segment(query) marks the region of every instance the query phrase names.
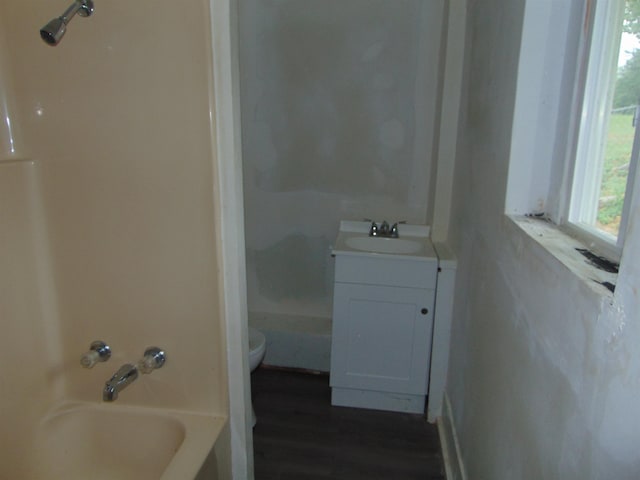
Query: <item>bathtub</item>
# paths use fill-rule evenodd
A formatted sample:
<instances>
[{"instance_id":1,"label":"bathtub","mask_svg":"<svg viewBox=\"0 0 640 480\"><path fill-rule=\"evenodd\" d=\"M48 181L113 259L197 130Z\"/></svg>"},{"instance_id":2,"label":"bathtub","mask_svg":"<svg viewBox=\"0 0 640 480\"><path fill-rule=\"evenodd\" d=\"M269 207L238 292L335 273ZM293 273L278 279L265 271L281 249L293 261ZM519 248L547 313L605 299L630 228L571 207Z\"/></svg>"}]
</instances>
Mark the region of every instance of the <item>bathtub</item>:
<instances>
[{"instance_id":1,"label":"bathtub","mask_svg":"<svg viewBox=\"0 0 640 480\"><path fill-rule=\"evenodd\" d=\"M93 338L93 331L104 333L110 339L133 328L128 320L119 327L114 320L99 322L97 308L91 313L92 325L81 315L79 324L69 325L69 307L60 306L58 291L60 287L52 264L43 212L37 162L28 160L5 162L0 160L0 314L3 324L0 347L4 361L0 369L0 479L31 480L80 480L93 479L180 480L228 478L228 420L214 401L219 381L204 368L185 380L187 367L196 363L189 350L173 340L178 336L169 329L153 328L154 335L161 333L174 357L163 370L136 381L117 402L103 403L101 397L104 381L126 360L134 359L137 351L150 343L141 335L130 353L119 347L109 365L87 370L80 366L79 357ZM205 328L193 326L195 334L183 342L192 350Z\"/></svg>"},{"instance_id":2,"label":"bathtub","mask_svg":"<svg viewBox=\"0 0 640 480\"><path fill-rule=\"evenodd\" d=\"M186 412L85 402L68 402L56 406L39 419L4 419L3 436L12 431L18 432L5 454L10 453L0 465L0 478L30 480L53 479L76 480L174 480L197 479L201 469L207 468L207 479L217 470L215 465L205 464L215 462L215 445L225 426L226 418Z\"/></svg>"}]
</instances>

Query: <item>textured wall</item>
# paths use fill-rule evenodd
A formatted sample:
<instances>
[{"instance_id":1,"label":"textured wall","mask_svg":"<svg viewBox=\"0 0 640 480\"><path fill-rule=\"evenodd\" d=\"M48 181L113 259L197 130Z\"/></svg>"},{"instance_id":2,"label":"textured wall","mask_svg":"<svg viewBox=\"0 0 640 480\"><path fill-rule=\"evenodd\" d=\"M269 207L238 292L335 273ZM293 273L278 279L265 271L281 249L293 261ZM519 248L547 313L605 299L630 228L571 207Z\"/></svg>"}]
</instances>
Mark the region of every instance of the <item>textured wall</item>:
<instances>
[{"instance_id":1,"label":"textured wall","mask_svg":"<svg viewBox=\"0 0 640 480\"><path fill-rule=\"evenodd\" d=\"M240 1L240 25L243 150L249 292L250 310L312 316L330 316L333 273L329 250L341 219L384 218L424 224L433 192L427 191L433 171L433 152L437 118L443 8L443 0L332 0L320 2L309 0Z\"/></svg>"},{"instance_id":2,"label":"textured wall","mask_svg":"<svg viewBox=\"0 0 640 480\"><path fill-rule=\"evenodd\" d=\"M638 478L640 463L637 450L640 434L637 399L640 394L640 353L639 348L637 252L640 241L637 227L632 226L615 296L599 293L549 255L537 242L523 234L504 214L519 46L524 1L481 0L468 2L466 88L454 188L451 239L459 258L448 387L456 427L469 478L499 480ZM640 221L637 194L634 203L634 226Z\"/></svg>"}]
</instances>

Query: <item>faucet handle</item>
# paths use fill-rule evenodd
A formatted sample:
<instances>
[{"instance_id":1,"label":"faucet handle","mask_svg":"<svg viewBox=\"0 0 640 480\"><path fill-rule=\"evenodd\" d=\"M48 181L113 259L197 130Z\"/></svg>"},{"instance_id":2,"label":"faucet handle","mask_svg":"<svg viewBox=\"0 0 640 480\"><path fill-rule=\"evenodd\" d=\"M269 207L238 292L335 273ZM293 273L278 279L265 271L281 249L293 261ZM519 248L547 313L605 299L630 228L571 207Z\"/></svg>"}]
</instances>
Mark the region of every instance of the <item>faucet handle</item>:
<instances>
[{"instance_id":1,"label":"faucet handle","mask_svg":"<svg viewBox=\"0 0 640 480\"><path fill-rule=\"evenodd\" d=\"M165 353L161 348L157 347L150 347L145 350L143 357L138 364L138 368L142 373L147 374L151 373L154 370L162 367L166 361L166 357Z\"/></svg>"},{"instance_id":2,"label":"faucet handle","mask_svg":"<svg viewBox=\"0 0 640 480\"><path fill-rule=\"evenodd\" d=\"M390 230L390 237L393 238L398 238L399 236L399 232L398 228L399 224L404 224L407 222L405 221L400 221L395 223L394 223Z\"/></svg>"},{"instance_id":3,"label":"faucet handle","mask_svg":"<svg viewBox=\"0 0 640 480\"><path fill-rule=\"evenodd\" d=\"M80 362L83 367L89 369L94 367L96 363L100 362L104 362L108 360L111 356L111 351L109 346L105 342L101 341L95 341L90 344L89 351L85 352L80 358Z\"/></svg>"}]
</instances>

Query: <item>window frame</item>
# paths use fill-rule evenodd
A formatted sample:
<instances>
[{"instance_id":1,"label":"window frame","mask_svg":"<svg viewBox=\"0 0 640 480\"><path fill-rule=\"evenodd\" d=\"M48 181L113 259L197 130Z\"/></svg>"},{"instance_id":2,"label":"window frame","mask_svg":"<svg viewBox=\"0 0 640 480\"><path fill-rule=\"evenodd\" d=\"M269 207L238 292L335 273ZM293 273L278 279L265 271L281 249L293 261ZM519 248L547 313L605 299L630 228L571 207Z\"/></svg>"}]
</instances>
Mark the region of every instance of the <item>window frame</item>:
<instances>
[{"instance_id":1,"label":"window frame","mask_svg":"<svg viewBox=\"0 0 640 480\"><path fill-rule=\"evenodd\" d=\"M637 311L634 293L640 273L637 259L640 255L640 228L631 228L640 224L640 167L629 173L629 182L635 186L634 192L627 191L629 225L622 251L619 274L614 274L615 293L597 286L594 281L603 272L589 263L574 249L581 247L603 255L587 241L578 238L565 230L568 195L570 191L575 151L575 140L579 118L576 108L583 95L584 88L578 80L584 74L580 60L584 55L588 16L587 7L594 4L593 0L525 0L520 48L517 58L517 74L514 80L515 98L511 106L513 118L509 143L507 184L505 193L504 218L507 225L514 226L513 246L519 250L527 239L533 239L541 246L540 261L545 262L559 261L570 271L599 299L617 298L628 303L629 311ZM609 260L618 260L614 255Z\"/></svg>"},{"instance_id":2,"label":"window frame","mask_svg":"<svg viewBox=\"0 0 640 480\"><path fill-rule=\"evenodd\" d=\"M606 131L610 115L607 111L611 105L613 96L624 13L625 0L587 0L585 8L579 60L574 88L574 114L576 119L573 146L567 157L569 177L565 193L564 210L559 215L561 228L585 243L596 252L618 262L622 254L639 152L639 126L636 130L632 151L619 232L617 238L597 228L585 219L594 215L599 198L605 142L602 133ZM603 43L593 42L594 38L604 38Z\"/></svg>"}]
</instances>

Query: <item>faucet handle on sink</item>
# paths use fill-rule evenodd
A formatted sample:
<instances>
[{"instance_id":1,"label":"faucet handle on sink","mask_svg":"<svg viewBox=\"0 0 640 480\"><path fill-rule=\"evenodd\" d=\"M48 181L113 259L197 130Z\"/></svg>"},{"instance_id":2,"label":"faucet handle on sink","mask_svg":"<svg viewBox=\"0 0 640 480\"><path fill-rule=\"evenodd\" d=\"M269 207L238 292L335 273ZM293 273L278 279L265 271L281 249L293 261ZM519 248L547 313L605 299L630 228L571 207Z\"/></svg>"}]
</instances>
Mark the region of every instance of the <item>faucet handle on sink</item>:
<instances>
[{"instance_id":1,"label":"faucet handle on sink","mask_svg":"<svg viewBox=\"0 0 640 480\"><path fill-rule=\"evenodd\" d=\"M392 238L397 238L399 237L399 233L398 226L401 224L406 224L406 221L402 220L404 221L399 221L393 224L394 225L390 228L389 235Z\"/></svg>"},{"instance_id":2,"label":"faucet handle on sink","mask_svg":"<svg viewBox=\"0 0 640 480\"><path fill-rule=\"evenodd\" d=\"M374 220L373 220L369 218L364 218L363 221L368 222L370 222L369 236L378 236L379 232L379 227Z\"/></svg>"}]
</instances>

